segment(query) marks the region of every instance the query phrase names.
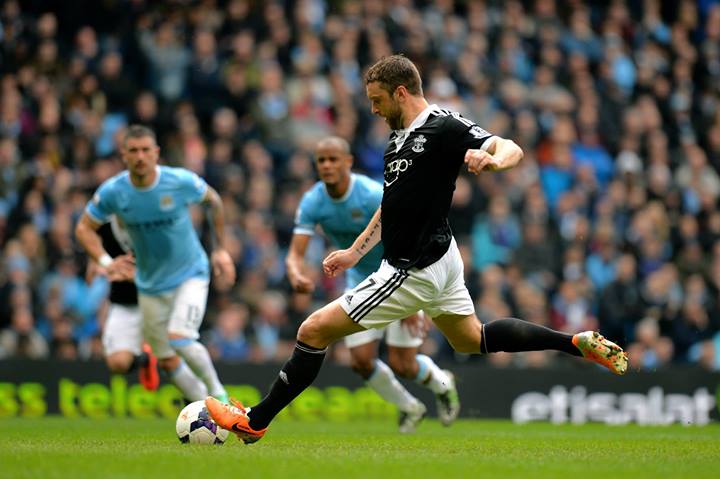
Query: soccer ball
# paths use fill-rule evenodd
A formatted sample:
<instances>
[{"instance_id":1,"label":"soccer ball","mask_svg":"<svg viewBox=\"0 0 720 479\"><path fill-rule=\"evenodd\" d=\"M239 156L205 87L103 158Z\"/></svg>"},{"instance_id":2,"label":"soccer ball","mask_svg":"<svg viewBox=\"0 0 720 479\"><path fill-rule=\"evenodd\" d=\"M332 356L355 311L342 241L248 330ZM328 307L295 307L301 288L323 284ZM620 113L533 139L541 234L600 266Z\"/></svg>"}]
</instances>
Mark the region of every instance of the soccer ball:
<instances>
[{"instance_id":1,"label":"soccer ball","mask_svg":"<svg viewBox=\"0 0 720 479\"><path fill-rule=\"evenodd\" d=\"M179 439L182 443L205 444L214 444L219 445L223 444L229 435L229 431L221 428L212 420L203 401L195 401L183 408L178 417L176 423L176 431Z\"/></svg>"}]
</instances>

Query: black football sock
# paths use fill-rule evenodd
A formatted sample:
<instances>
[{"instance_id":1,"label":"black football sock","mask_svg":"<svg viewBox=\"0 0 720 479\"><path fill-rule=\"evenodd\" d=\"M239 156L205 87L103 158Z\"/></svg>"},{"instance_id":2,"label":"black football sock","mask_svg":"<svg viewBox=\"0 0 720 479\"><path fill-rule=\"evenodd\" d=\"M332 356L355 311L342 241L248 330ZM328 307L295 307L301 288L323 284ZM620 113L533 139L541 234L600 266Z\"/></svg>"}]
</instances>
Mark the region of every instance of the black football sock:
<instances>
[{"instance_id":1,"label":"black football sock","mask_svg":"<svg viewBox=\"0 0 720 479\"><path fill-rule=\"evenodd\" d=\"M128 368L127 373L132 372L139 368L143 367L147 365L149 360L148 354L144 352L134 356L133 360Z\"/></svg>"},{"instance_id":2,"label":"black football sock","mask_svg":"<svg viewBox=\"0 0 720 479\"><path fill-rule=\"evenodd\" d=\"M252 407L249 415L250 419L249 423L253 429L258 430L266 428L275 416L314 381L320 371L327 349L318 349L298 341L291 357L284 365L266 397L258 404Z\"/></svg>"},{"instance_id":3,"label":"black football sock","mask_svg":"<svg viewBox=\"0 0 720 479\"><path fill-rule=\"evenodd\" d=\"M556 350L577 356L583 356L578 348L572 344L572 335L552 330L543 326L515 318L504 318L485 324L483 330L481 348L481 353L487 353L503 351L508 352L536 351L541 350Z\"/></svg>"}]
</instances>

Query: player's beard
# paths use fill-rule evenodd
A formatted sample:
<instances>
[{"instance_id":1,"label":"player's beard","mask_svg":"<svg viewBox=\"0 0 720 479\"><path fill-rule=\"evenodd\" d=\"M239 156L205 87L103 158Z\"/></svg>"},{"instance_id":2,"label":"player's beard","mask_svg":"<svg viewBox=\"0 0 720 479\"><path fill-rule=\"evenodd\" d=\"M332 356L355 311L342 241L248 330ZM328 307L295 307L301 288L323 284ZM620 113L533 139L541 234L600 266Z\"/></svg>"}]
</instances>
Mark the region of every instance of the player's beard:
<instances>
[{"instance_id":1,"label":"player's beard","mask_svg":"<svg viewBox=\"0 0 720 479\"><path fill-rule=\"evenodd\" d=\"M399 130L403 129L403 117L402 112L398 105L394 105L392 110L388 112L386 116L386 120L389 126L393 130Z\"/></svg>"},{"instance_id":2,"label":"player's beard","mask_svg":"<svg viewBox=\"0 0 720 479\"><path fill-rule=\"evenodd\" d=\"M130 170L132 175L133 176L140 180L144 180L148 173L148 169L147 169L146 165L140 164L142 165L136 165Z\"/></svg>"}]
</instances>

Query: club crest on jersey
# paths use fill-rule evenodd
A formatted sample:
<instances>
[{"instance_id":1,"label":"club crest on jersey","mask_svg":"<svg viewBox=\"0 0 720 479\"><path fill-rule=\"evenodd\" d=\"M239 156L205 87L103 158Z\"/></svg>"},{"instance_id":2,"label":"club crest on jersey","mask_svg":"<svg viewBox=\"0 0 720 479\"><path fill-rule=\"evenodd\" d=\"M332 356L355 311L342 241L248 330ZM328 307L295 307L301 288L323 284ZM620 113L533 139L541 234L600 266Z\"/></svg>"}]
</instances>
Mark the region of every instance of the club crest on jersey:
<instances>
[{"instance_id":1,"label":"club crest on jersey","mask_svg":"<svg viewBox=\"0 0 720 479\"><path fill-rule=\"evenodd\" d=\"M424 145L427 141L427 139L423 136L425 135L419 135L413 139L414 143L414 144L411 150L417 153L420 153L424 151Z\"/></svg>"},{"instance_id":2,"label":"club crest on jersey","mask_svg":"<svg viewBox=\"0 0 720 479\"><path fill-rule=\"evenodd\" d=\"M174 201L172 196L169 195L165 195L160 198L160 209L164 211L171 210L174 206Z\"/></svg>"},{"instance_id":3,"label":"club crest on jersey","mask_svg":"<svg viewBox=\"0 0 720 479\"><path fill-rule=\"evenodd\" d=\"M358 209L352 209L350 212L351 218L354 220L362 220L363 218L363 214L362 210Z\"/></svg>"}]
</instances>

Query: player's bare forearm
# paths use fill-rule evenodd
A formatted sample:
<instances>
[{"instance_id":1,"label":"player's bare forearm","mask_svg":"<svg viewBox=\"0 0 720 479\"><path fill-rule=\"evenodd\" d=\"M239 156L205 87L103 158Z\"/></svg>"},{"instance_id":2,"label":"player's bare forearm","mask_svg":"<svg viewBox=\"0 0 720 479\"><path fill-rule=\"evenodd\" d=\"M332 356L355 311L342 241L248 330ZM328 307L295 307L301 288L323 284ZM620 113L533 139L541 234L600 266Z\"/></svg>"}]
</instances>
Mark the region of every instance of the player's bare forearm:
<instances>
[{"instance_id":1,"label":"player's bare forearm","mask_svg":"<svg viewBox=\"0 0 720 479\"><path fill-rule=\"evenodd\" d=\"M295 254L291 250L286 258L286 267L288 275L291 280L295 276L299 274L302 270L304 266L304 259L300 258Z\"/></svg>"},{"instance_id":2,"label":"player's bare forearm","mask_svg":"<svg viewBox=\"0 0 720 479\"><path fill-rule=\"evenodd\" d=\"M469 172L476 174L487 171L501 171L509 169L517 165L521 160L523 156L523 152L521 148L512 141L494 136L493 142L487 150L479 149L468 149L465 155L464 161L467 165Z\"/></svg>"},{"instance_id":3,"label":"player's bare forearm","mask_svg":"<svg viewBox=\"0 0 720 479\"><path fill-rule=\"evenodd\" d=\"M132 254L122 255L114 259L107 253L102 244L102 239L96 230L101 226L84 212L75 228L75 235L78 241L92 259L108 277L112 281L132 281L135 273L135 264Z\"/></svg>"},{"instance_id":4,"label":"player's bare forearm","mask_svg":"<svg viewBox=\"0 0 720 479\"><path fill-rule=\"evenodd\" d=\"M203 199L202 203L208 210L209 221L211 228L211 240L213 250L218 249L224 249L224 231L225 227L224 216L224 208L222 200L220 196L214 188L209 186Z\"/></svg>"},{"instance_id":5,"label":"player's bare forearm","mask_svg":"<svg viewBox=\"0 0 720 479\"><path fill-rule=\"evenodd\" d=\"M212 249L211 260L215 287L220 290L226 290L232 286L236 279L236 272L234 263L232 258L224 246L225 231L224 214L224 209L221 197L214 188L208 186L206 193L201 203L206 207L209 219Z\"/></svg>"},{"instance_id":6,"label":"player's bare forearm","mask_svg":"<svg viewBox=\"0 0 720 479\"><path fill-rule=\"evenodd\" d=\"M350 249L361 258L367 254L372 248L380 242L381 236L381 208L378 208L365 229L358 237L353 244Z\"/></svg>"},{"instance_id":7,"label":"player's bare forearm","mask_svg":"<svg viewBox=\"0 0 720 479\"><path fill-rule=\"evenodd\" d=\"M314 282L304 274L305 264L304 258L311 236L300 234L294 234L292 238L286 262L288 278L294 290L303 293L310 293L314 288Z\"/></svg>"},{"instance_id":8,"label":"player's bare forearm","mask_svg":"<svg viewBox=\"0 0 720 479\"><path fill-rule=\"evenodd\" d=\"M293 234L286 261L286 265L289 276L299 275L304 268L304 257L310 237L306 235Z\"/></svg>"},{"instance_id":9,"label":"player's bare forearm","mask_svg":"<svg viewBox=\"0 0 720 479\"><path fill-rule=\"evenodd\" d=\"M75 228L75 236L79 243L94 262L100 262L101 258L109 256L103 246L101 238L97 232L97 230L101 225L92 220L86 213L83 213Z\"/></svg>"},{"instance_id":10,"label":"player's bare forearm","mask_svg":"<svg viewBox=\"0 0 720 479\"><path fill-rule=\"evenodd\" d=\"M323 262L323 271L328 275L332 277L352 267L377 244L381 241L381 210L379 207L363 232L359 235L355 241L349 248L332 252Z\"/></svg>"},{"instance_id":11,"label":"player's bare forearm","mask_svg":"<svg viewBox=\"0 0 720 479\"><path fill-rule=\"evenodd\" d=\"M524 155L523 150L514 142L512 140L500 138L496 138L496 140L489 150L488 152L494 157L495 161L493 171L501 171L515 167L522 159Z\"/></svg>"}]
</instances>

